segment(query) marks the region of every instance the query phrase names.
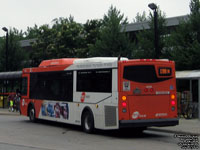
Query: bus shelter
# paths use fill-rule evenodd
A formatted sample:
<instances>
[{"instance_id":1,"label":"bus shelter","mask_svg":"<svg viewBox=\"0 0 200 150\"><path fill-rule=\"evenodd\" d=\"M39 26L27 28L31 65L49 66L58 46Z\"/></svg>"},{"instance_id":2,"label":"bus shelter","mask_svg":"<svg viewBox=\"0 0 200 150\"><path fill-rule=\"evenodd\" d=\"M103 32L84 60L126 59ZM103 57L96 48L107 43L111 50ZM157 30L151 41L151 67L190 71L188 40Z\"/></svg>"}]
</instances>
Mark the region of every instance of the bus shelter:
<instances>
[{"instance_id":1,"label":"bus shelter","mask_svg":"<svg viewBox=\"0 0 200 150\"><path fill-rule=\"evenodd\" d=\"M181 115L185 115L186 118L199 118L200 120L200 70L193 70L189 71L176 71L177 89L178 107L179 111L178 109L179 115L181 112Z\"/></svg>"},{"instance_id":2,"label":"bus shelter","mask_svg":"<svg viewBox=\"0 0 200 150\"><path fill-rule=\"evenodd\" d=\"M21 79L22 71L15 71L11 72L1 72L0 75L0 108L4 108L8 107L7 97L9 94L10 93L16 92L16 89L21 89Z\"/></svg>"}]
</instances>

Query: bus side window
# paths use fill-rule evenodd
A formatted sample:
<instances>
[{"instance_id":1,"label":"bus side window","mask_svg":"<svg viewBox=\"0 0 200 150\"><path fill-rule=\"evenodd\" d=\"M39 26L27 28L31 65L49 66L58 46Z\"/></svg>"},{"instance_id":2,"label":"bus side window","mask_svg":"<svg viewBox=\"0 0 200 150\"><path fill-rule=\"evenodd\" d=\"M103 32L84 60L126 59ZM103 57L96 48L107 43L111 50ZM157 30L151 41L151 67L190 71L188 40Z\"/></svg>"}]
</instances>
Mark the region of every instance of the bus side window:
<instances>
[{"instance_id":1,"label":"bus side window","mask_svg":"<svg viewBox=\"0 0 200 150\"><path fill-rule=\"evenodd\" d=\"M35 73L31 73L30 78L30 98L33 99L43 99L48 100L67 101L73 101L73 72L71 71L60 71L58 72L49 72Z\"/></svg>"},{"instance_id":2,"label":"bus side window","mask_svg":"<svg viewBox=\"0 0 200 150\"><path fill-rule=\"evenodd\" d=\"M27 94L27 85L28 87L27 83L28 85L27 81L28 81L27 77L23 77L22 80L22 86L21 91L21 95L26 96Z\"/></svg>"},{"instance_id":3,"label":"bus side window","mask_svg":"<svg viewBox=\"0 0 200 150\"><path fill-rule=\"evenodd\" d=\"M111 93L112 91L112 70L110 69L96 69L92 70L81 70L77 71L77 91L80 92L90 92Z\"/></svg>"}]
</instances>

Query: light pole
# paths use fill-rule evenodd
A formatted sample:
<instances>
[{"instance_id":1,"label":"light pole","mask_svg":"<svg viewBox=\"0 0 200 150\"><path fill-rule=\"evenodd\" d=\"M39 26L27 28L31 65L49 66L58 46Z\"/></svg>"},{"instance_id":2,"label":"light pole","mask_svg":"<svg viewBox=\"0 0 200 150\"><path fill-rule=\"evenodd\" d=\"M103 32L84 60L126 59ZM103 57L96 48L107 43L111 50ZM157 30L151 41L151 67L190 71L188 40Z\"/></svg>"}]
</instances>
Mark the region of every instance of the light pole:
<instances>
[{"instance_id":1,"label":"light pole","mask_svg":"<svg viewBox=\"0 0 200 150\"><path fill-rule=\"evenodd\" d=\"M8 29L5 27L3 27L2 30L6 32L6 43L5 56L5 72L9 71L8 70ZM3 83L5 83L5 92L6 94L7 90L7 80ZM4 99L3 101L3 109L5 106L4 107L5 104ZM5 95L4 93L4 97Z\"/></svg>"},{"instance_id":2,"label":"light pole","mask_svg":"<svg viewBox=\"0 0 200 150\"><path fill-rule=\"evenodd\" d=\"M6 32L6 46L5 57L6 55L5 62L5 71L9 70L8 69L8 29L5 27L3 27L2 30Z\"/></svg>"},{"instance_id":3,"label":"light pole","mask_svg":"<svg viewBox=\"0 0 200 150\"><path fill-rule=\"evenodd\" d=\"M160 51L158 45L159 41L158 34L158 29L157 24L158 26L157 13L157 5L153 3L151 3L147 6L154 11L154 39L155 53L155 58L157 58L158 59L160 55Z\"/></svg>"}]
</instances>

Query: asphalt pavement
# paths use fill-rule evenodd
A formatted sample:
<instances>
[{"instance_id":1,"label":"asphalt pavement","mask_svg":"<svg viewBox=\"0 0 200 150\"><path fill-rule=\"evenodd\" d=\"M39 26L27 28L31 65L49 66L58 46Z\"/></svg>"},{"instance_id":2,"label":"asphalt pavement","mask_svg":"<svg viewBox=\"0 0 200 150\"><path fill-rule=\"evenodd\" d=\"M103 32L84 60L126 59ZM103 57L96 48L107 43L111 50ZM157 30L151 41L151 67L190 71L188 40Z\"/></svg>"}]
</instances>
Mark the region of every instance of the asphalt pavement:
<instances>
[{"instance_id":1,"label":"asphalt pavement","mask_svg":"<svg viewBox=\"0 0 200 150\"><path fill-rule=\"evenodd\" d=\"M179 121L179 125L175 126L163 127L149 127L148 130L164 132L178 134L183 134L196 135L200 136L200 120L198 119L186 119L180 118ZM0 115L9 115L18 116L21 114L18 112L11 112L7 109L0 108Z\"/></svg>"}]
</instances>

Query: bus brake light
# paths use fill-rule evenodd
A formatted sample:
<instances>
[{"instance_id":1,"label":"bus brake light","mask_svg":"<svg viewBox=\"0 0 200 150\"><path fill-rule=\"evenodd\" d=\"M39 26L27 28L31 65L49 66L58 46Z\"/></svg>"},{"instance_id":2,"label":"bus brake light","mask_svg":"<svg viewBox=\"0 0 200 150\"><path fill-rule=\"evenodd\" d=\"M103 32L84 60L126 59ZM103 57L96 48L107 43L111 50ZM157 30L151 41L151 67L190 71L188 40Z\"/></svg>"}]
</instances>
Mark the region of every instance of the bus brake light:
<instances>
[{"instance_id":1,"label":"bus brake light","mask_svg":"<svg viewBox=\"0 0 200 150\"><path fill-rule=\"evenodd\" d=\"M170 104L175 105L176 104L174 100L170 102L172 103Z\"/></svg>"},{"instance_id":2,"label":"bus brake light","mask_svg":"<svg viewBox=\"0 0 200 150\"><path fill-rule=\"evenodd\" d=\"M127 105L126 101L125 103L124 101L122 104L123 107L126 107Z\"/></svg>"}]
</instances>

